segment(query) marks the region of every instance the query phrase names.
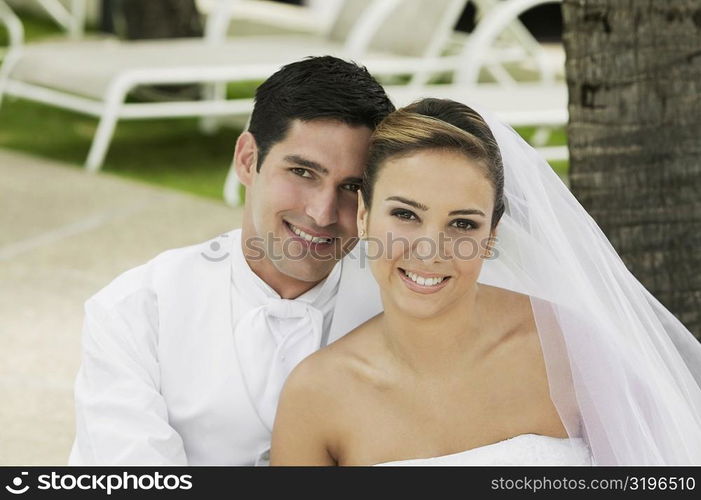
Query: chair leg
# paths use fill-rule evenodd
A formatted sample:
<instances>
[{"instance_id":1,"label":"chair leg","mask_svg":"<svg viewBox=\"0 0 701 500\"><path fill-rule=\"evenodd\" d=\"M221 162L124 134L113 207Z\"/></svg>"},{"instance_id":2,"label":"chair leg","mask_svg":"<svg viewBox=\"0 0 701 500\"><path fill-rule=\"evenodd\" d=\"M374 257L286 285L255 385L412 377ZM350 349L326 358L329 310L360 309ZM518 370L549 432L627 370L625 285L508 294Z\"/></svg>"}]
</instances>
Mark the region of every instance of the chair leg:
<instances>
[{"instance_id":1,"label":"chair leg","mask_svg":"<svg viewBox=\"0 0 701 500\"><path fill-rule=\"evenodd\" d=\"M19 59L16 55L16 51L11 50L6 54L5 58L0 66L0 105L1 105L10 76L12 70L15 62Z\"/></svg>"},{"instance_id":2,"label":"chair leg","mask_svg":"<svg viewBox=\"0 0 701 500\"><path fill-rule=\"evenodd\" d=\"M536 148L540 147L544 147L548 142L552 134L552 128L548 127L538 127L533 134L530 140L531 144Z\"/></svg>"},{"instance_id":3,"label":"chair leg","mask_svg":"<svg viewBox=\"0 0 701 500\"><path fill-rule=\"evenodd\" d=\"M222 101L226 99L226 83L222 82L217 82L204 85L203 99L210 100ZM205 116L199 119L199 128L200 132L206 135L213 135L220 129L221 123L221 118L216 116Z\"/></svg>"},{"instance_id":4,"label":"chair leg","mask_svg":"<svg viewBox=\"0 0 701 500\"><path fill-rule=\"evenodd\" d=\"M7 78L8 77L4 76L2 69L4 68L0 68L0 107L1 107L3 100L5 88L7 84Z\"/></svg>"},{"instance_id":5,"label":"chair leg","mask_svg":"<svg viewBox=\"0 0 701 500\"><path fill-rule=\"evenodd\" d=\"M119 117L119 110L124 98L124 93L118 93L112 92L107 99L104 110L99 122L85 165L86 170L90 172L95 172L101 169Z\"/></svg>"}]
</instances>

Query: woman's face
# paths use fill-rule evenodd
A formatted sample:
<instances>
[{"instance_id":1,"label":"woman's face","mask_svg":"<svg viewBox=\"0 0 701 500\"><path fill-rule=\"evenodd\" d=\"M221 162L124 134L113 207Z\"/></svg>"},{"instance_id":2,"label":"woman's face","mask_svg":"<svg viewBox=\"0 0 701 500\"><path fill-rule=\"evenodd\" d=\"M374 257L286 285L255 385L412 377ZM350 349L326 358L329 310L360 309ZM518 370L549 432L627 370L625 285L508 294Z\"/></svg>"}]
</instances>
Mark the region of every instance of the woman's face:
<instances>
[{"instance_id":1,"label":"woman's face","mask_svg":"<svg viewBox=\"0 0 701 500\"><path fill-rule=\"evenodd\" d=\"M371 211L360 200L358 215L359 234L366 233L368 241L368 256L372 272L380 287L385 309L396 308L409 316L422 318L433 317L458 304L474 289L488 246L491 233L491 218L494 202L494 189L479 166L458 151L426 150L386 161L381 167L374 188Z\"/></svg>"}]
</instances>

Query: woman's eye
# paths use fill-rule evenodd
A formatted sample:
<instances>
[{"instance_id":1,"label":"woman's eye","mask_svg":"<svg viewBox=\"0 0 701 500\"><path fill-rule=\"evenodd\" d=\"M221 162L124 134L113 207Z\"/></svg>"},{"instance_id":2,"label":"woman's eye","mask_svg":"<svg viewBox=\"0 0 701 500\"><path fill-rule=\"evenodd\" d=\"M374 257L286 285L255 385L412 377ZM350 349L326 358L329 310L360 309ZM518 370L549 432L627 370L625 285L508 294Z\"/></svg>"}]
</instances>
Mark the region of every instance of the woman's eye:
<instances>
[{"instance_id":1,"label":"woman's eye","mask_svg":"<svg viewBox=\"0 0 701 500\"><path fill-rule=\"evenodd\" d=\"M450 224L459 229L464 230L476 229L478 226L472 221L465 219L459 219L452 222L453 223Z\"/></svg>"},{"instance_id":2,"label":"woman's eye","mask_svg":"<svg viewBox=\"0 0 701 500\"><path fill-rule=\"evenodd\" d=\"M415 220L417 219L416 215L412 212L408 210L402 209L396 209L391 211L391 215L400 219L407 220Z\"/></svg>"},{"instance_id":3,"label":"woman's eye","mask_svg":"<svg viewBox=\"0 0 701 500\"><path fill-rule=\"evenodd\" d=\"M309 170L302 168L296 167L291 169L292 172L301 177L306 178L312 178L312 175L310 171L309 173Z\"/></svg>"}]
</instances>

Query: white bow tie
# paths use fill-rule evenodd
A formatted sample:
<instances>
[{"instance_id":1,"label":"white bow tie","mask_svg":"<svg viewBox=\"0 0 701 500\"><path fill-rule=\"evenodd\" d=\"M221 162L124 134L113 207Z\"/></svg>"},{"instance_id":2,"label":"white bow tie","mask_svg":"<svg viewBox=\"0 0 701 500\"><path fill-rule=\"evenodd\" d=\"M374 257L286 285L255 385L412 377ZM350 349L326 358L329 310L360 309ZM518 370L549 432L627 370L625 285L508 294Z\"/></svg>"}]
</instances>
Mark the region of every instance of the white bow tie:
<instances>
[{"instance_id":1,"label":"white bow tie","mask_svg":"<svg viewBox=\"0 0 701 500\"><path fill-rule=\"evenodd\" d=\"M242 316L234 330L234 342L245 385L252 403L265 426L272 431L279 396L283 385L288 375L297 364L320 347L323 324L323 315L320 310L309 304L302 301L273 298L268 298L266 304L254 308Z\"/></svg>"}]
</instances>

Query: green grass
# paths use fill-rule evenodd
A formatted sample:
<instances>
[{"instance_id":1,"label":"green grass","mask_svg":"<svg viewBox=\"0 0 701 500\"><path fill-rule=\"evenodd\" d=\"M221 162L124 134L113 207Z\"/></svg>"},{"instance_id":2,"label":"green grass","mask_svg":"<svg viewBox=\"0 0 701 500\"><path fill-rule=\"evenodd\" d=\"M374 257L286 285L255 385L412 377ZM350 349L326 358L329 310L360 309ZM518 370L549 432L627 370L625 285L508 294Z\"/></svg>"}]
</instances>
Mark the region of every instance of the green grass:
<instances>
[{"instance_id":1,"label":"green grass","mask_svg":"<svg viewBox=\"0 0 701 500\"><path fill-rule=\"evenodd\" d=\"M547 146L559 146L567 144L567 138L565 128L557 128L552 130L551 134L547 142ZM550 161L549 163L553 169L559 176L564 178L568 176L569 168L569 162L565 160L561 161ZM536 130L536 127L518 127L515 129L524 139L529 140L533 137Z\"/></svg>"},{"instance_id":2,"label":"green grass","mask_svg":"<svg viewBox=\"0 0 701 500\"><path fill-rule=\"evenodd\" d=\"M204 135L198 129L197 119L168 119L170 120L126 121L119 123L103 167L104 171L209 197L220 199L224 181L233 153L234 144L239 131L227 128L212 135ZM21 100L6 99L0 109L0 146L23 151L81 166L84 163L97 125L96 119L51 107Z\"/></svg>"},{"instance_id":3,"label":"green grass","mask_svg":"<svg viewBox=\"0 0 701 500\"><path fill-rule=\"evenodd\" d=\"M103 167L105 171L146 182L220 200L224 181L232 158L235 141L241 130L226 127L212 135L205 135L200 132L196 118L119 121ZM22 100L5 98L0 109L0 147L18 150L73 164L78 168L84 163L97 125L97 119L71 112ZM28 42L62 34L58 27L49 21L23 14L22 18ZM232 83L228 88L228 96L233 97L251 96L259 82ZM565 132L561 128L552 134L548 145L566 144ZM560 176L567 176L568 162L554 162L553 167ZM527 139L534 133L534 127L524 127L517 131ZM0 28L0 46L6 39L6 35Z\"/></svg>"},{"instance_id":4,"label":"green grass","mask_svg":"<svg viewBox=\"0 0 701 500\"><path fill-rule=\"evenodd\" d=\"M550 161L549 163L555 172L562 178L566 178L569 174L569 162L566 160L559 160L557 161Z\"/></svg>"},{"instance_id":5,"label":"green grass","mask_svg":"<svg viewBox=\"0 0 701 500\"><path fill-rule=\"evenodd\" d=\"M224 181L230 164L236 139L241 130L224 128L212 135L204 135L198 128L198 120L193 118L119 121L102 170L127 177L220 200ZM79 168L85 161L98 122L95 118L40 104L5 97L0 108L0 147L23 151L72 164ZM25 40L30 42L62 35L61 30L51 22L29 14L21 13L25 31ZM229 86L228 93L232 96L250 96L259 82L242 82ZM0 45L7 44L7 33L0 27Z\"/></svg>"}]
</instances>

